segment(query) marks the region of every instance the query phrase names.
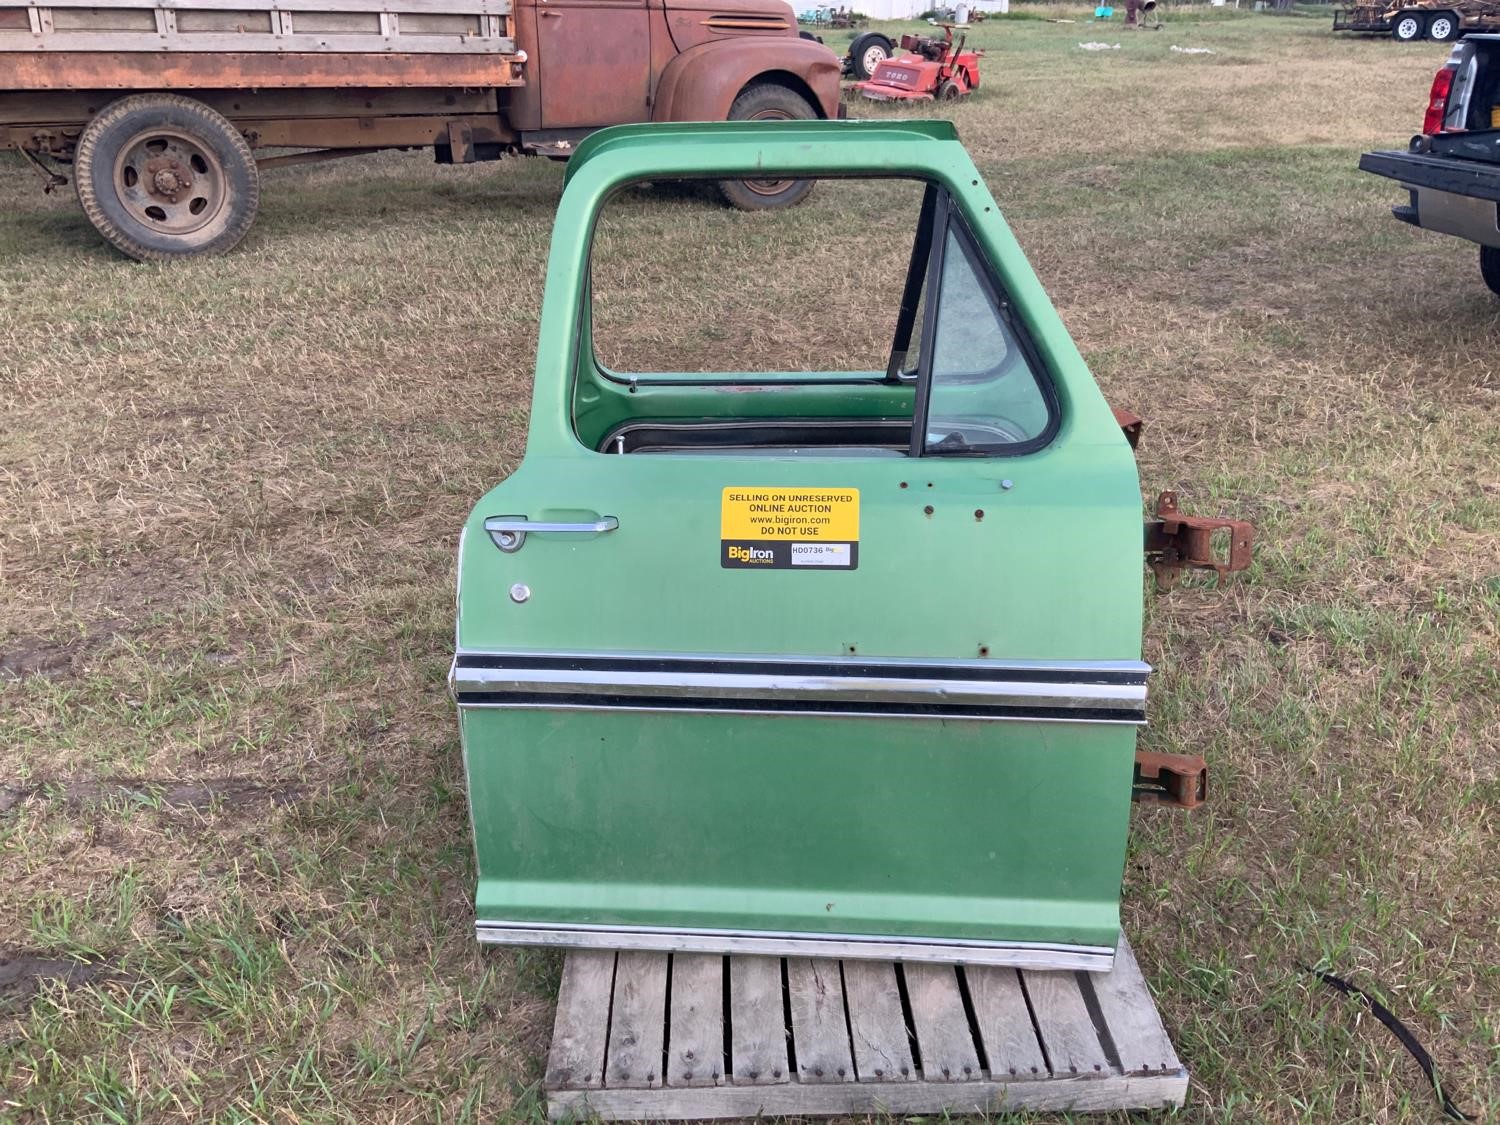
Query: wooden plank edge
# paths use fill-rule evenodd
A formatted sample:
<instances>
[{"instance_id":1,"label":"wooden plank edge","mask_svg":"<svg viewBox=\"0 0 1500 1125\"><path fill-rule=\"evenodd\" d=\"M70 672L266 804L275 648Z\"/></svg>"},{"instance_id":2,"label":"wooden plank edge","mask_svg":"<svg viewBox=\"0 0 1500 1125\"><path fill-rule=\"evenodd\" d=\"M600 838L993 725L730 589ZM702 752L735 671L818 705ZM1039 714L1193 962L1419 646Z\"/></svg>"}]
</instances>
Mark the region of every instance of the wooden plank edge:
<instances>
[{"instance_id":1,"label":"wooden plank edge","mask_svg":"<svg viewBox=\"0 0 1500 1125\"><path fill-rule=\"evenodd\" d=\"M774 1116L949 1112L963 1114L1024 1110L1057 1112L1074 1111L1142 1110L1181 1107L1185 1102L1190 1077L1186 1069L1167 1075L1043 1079L1010 1082L801 1084L766 1086L554 1091L547 1096L549 1120L599 1118L605 1120L701 1120Z\"/></svg>"}]
</instances>

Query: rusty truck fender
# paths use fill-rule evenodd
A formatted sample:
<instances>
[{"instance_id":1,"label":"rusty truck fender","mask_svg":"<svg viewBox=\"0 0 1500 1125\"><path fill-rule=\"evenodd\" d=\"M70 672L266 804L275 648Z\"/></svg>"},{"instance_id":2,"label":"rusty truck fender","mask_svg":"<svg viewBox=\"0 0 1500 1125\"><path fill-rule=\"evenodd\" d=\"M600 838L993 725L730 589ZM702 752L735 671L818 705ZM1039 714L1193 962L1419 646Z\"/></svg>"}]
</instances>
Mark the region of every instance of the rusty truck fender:
<instances>
[{"instance_id":1,"label":"rusty truck fender","mask_svg":"<svg viewBox=\"0 0 1500 1125\"><path fill-rule=\"evenodd\" d=\"M840 98L840 61L830 49L812 40L772 37L717 40L697 45L674 57L665 68L658 85L653 112L653 121L725 121L736 96L757 80L781 84L805 96L823 118L837 118Z\"/></svg>"}]
</instances>

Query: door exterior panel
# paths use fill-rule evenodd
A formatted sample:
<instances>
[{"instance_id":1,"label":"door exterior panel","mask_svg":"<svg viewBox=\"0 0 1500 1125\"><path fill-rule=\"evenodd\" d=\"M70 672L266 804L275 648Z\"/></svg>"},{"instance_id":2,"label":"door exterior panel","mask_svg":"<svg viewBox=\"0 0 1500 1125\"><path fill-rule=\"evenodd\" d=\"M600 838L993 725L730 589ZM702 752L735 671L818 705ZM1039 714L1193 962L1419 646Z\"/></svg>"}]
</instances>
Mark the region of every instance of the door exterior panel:
<instances>
[{"instance_id":1,"label":"door exterior panel","mask_svg":"<svg viewBox=\"0 0 1500 1125\"><path fill-rule=\"evenodd\" d=\"M475 831L484 866L478 888L477 918L548 923L735 930L780 934L851 934L1112 946L1117 929L1119 873L1095 858L1114 849L1128 817L1134 731L1060 723L955 722L935 731L929 719L828 719L818 717L474 710L464 712L471 793L490 813ZM1099 779L1107 784L1058 788L1062 774Z\"/></svg>"},{"instance_id":2,"label":"door exterior panel","mask_svg":"<svg viewBox=\"0 0 1500 1125\"><path fill-rule=\"evenodd\" d=\"M611 130L585 141L571 166L552 245L527 454L515 473L478 502L462 536L454 691L459 702L478 868L476 931L483 940L611 947L910 956L1059 968L1108 969L1118 927L1136 726L1143 720L1141 503L1133 455L1097 388L948 125L710 125ZM946 192L1051 382L1057 421L1020 456L904 456L890 450L603 453L581 443L574 428L588 401L629 393L645 417L671 394L645 385L623 392L596 368L587 335L588 249L595 214L620 183L686 176L894 173L925 178ZM726 564L725 490L857 492L848 566L765 569ZM739 403L762 417L774 387L711 389L713 417L732 417ZM960 380L943 407L950 414L969 392ZM541 525L518 543L505 529Z\"/></svg>"}]
</instances>

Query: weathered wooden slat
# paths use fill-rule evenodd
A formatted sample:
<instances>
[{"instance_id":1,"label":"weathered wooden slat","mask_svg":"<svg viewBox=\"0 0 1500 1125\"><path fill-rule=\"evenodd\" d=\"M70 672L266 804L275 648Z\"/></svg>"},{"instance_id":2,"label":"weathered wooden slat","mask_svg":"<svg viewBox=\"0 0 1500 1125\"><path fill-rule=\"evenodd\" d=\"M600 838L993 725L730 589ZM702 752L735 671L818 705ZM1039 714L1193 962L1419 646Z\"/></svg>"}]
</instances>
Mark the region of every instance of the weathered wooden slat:
<instances>
[{"instance_id":1,"label":"weathered wooden slat","mask_svg":"<svg viewBox=\"0 0 1500 1125\"><path fill-rule=\"evenodd\" d=\"M19 0L32 8L150 9L157 8L188 10L392 12L434 14L509 14L512 9L511 0ZM16 0L7 0L8 6Z\"/></svg>"},{"instance_id":2,"label":"weathered wooden slat","mask_svg":"<svg viewBox=\"0 0 1500 1125\"><path fill-rule=\"evenodd\" d=\"M1071 972L1042 972L1024 971L1021 975L1028 993L1043 1047L1054 1075L1060 1078L1071 1077L1096 1078L1110 1073L1110 1065L1086 1005L1076 974Z\"/></svg>"},{"instance_id":3,"label":"weathered wooden slat","mask_svg":"<svg viewBox=\"0 0 1500 1125\"><path fill-rule=\"evenodd\" d=\"M604 1084L619 1088L653 1088L661 1085L665 1030L668 954L623 952L618 954Z\"/></svg>"},{"instance_id":4,"label":"weathered wooden slat","mask_svg":"<svg viewBox=\"0 0 1500 1125\"><path fill-rule=\"evenodd\" d=\"M1114 972L1086 974L1087 985L1092 988L1116 1052L1121 1069L1127 1074L1170 1073L1182 1068L1129 944L1122 932L1117 949Z\"/></svg>"},{"instance_id":5,"label":"weathered wooden slat","mask_svg":"<svg viewBox=\"0 0 1500 1125\"><path fill-rule=\"evenodd\" d=\"M843 975L857 1077L860 1082L912 1081L916 1080L894 964L890 962L860 961L843 961Z\"/></svg>"},{"instance_id":6,"label":"weathered wooden slat","mask_svg":"<svg viewBox=\"0 0 1500 1125\"><path fill-rule=\"evenodd\" d=\"M474 36L397 35L388 37L356 34L339 35L297 34L278 36L265 33L202 33L161 35L154 32L72 32L34 35L28 31L0 31L0 52L115 52L154 51L160 53L200 53L243 52L284 54L365 53L392 53L444 55L514 54L514 39Z\"/></svg>"},{"instance_id":7,"label":"weathered wooden slat","mask_svg":"<svg viewBox=\"0 0 1500 1125\"><path fill-rule=\"evenodd\" d=\"M981 1078L980 1063L964 1009L954 968L950 965L906 964L903 968L915 1032L923 1080L927 1082L962 1082Z\"/></svg>"},{"instance_id":8,"label":"weathered wooden slat","mask_svg":"<svg viewBox=\"0 0 1500 1125\"><path fill-rule=\"evenodd\" d=\"M1105 1080L1051 1079L1005 1083L990 1081L933 1084L917 1082L725 1087L684 1089L572 1091L550 1095L547 1111L552 1119L585 1119L591 1114L606 1120L692 1120L819 1115L874 1114L997 1113L1001 1111L1098 1111L1163 1108L1183 1105L1188 1083L1186 1072L1173 1075L1117 1076Z\"/></svg>"},{"instance_id":9,"label":"weathered wooden slat","mask_svg":"<svg viewBox=\"0 0 1500 1125\"><path fill-rule=\"evenodd\" d=\"M577 1089L598 1088L602 1083L616 955L613 951L588 951L570 954L564 964L544 1085L549 1090L562 1088Z\"/></svg>"},{"instance_id":10,"label":"weathered wooden slat","mask_svg":"<svg viewBox=\"0 0 1500 1125\"><path fill-rule=\"evenodd\" d=\"M671 998L666 1082L670 1086L714 1086L723 1083L723 1030L724 1018L723 991L724 957L716 954L674 954L671 966Z\"/></svg>"},{"instance_id":11,"label":"weathered wooden slat","mask_svg":"<svg viewBox=\"0 0 1500 1125\"><path fill-rule=\"evenodd\" d=\"M160 90L223 89L230 75L238 88L263 90L355 87L382 88L487 88L520 85L525 79L515 76L507 54L476 53L446 56L404 53L318 53L308 54L234 51L221 54L198 52L30 50L1 55L8 90Z\"/></svg>"},{"instance_id":12,"label":"weathered wooden slat","mask_svg":"<svg viewBox=\"0 0 1500 1125\"><path fill-rule=\"evenodd\" d=\"M995 1078L1005 1080L1015 1077L1026 1079L1043 1076L1048 1072L1016 970L984 966L965 966L964 973L989 1068Z\"/></svg>"},{"instance_id":13,"label":"weathered wooden slat","mask_svg":"<svg viewBox=\"0 0 1500 1125\"><path fill-rule=\"evenodd\" d=\"M777 957L735 956L730 962L731 1046L732 1080L735 1086L788 1083L790 1079L782 997L781 963Z\"/></svg>"},{"instance_id":14,"label":"weathered wooden slat","mask_svg":"<svg viewBox=\"0 0 1500 1125\"><path fill-rule=\"evenodd\" d=\"M839 961L789 957L786 961L789 1003L798 1079L804 1083L833 1082L854 1082L855 1076Z\"/></svg>"}]
</instances>

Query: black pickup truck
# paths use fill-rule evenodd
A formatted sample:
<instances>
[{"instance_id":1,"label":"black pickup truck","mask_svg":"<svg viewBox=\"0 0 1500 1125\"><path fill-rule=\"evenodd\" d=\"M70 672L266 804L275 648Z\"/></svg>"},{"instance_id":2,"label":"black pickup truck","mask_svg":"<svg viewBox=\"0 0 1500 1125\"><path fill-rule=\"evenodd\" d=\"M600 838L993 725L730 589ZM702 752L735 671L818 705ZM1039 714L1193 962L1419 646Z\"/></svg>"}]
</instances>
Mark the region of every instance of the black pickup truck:
<instances>
[{"instance_id":1,"label":"black pickup truck","mask_svg":"<svg viewBox=\"0 0 1500 1125\"><path fill-rule=\"evenodd\" d=\"M1463 238L1479 244L1481 275L1490 289L1500 296L1500 35L1471 35L1459 41L1434 79L1421 133L1412 138L1407 151L1380 151L1365 153L1360 160L1360 169L1399 181L1410 193L1409 203L1392 208L1395 217L1406 223Z\"/></svg>"}]
</instances>

